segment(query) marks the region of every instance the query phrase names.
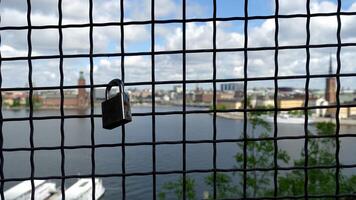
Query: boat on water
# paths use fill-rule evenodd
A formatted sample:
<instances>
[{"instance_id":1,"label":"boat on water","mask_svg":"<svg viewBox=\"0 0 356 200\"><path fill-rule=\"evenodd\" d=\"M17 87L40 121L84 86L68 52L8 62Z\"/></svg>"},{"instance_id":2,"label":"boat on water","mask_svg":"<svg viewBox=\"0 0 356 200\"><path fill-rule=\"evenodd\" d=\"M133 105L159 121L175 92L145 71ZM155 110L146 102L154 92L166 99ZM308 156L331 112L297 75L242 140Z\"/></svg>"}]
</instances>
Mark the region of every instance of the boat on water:
<instances>
[{"instance_id":1,"label":"boat on water","mask_svg":"<svg viewBox=\"0 0 356 200\"><path fill-rule=\"evenodd\" d=\"M20 183L12 187L4 192L4 196L6 200L30 200L31 198L31 192L32 188L30 180L28 180ZM46 180L34 180L35 194L35 200L44 200L48 199L57 192L55 183L44 181Z\"/></svg>"},{"instance_id":2,"label":"boat on water","mask_svg":"<svg viewBox=\"0 0 356 200\"><path fill-rule=\"evenodd\" d=\"M84 179L80 179L65 191L65 199L70 200L91 200L92 198L93 187L92 186L92 179L90 178L82 178ZM105 193L105 189L102 183L102 180L98 178L95 178L95 199L97 200L101 198L104 194ZM61 199L61 198L62 197L58 198Z\"/></svg>"},{"instance_id":3,"label":"boat on water","mask_svg":"<svg viewBox=\"0 0 356 200\"><path fill-rule=\"evenodd\" d=\"M88 178L80 179L75 183L67 189L65 191L65 199L72 200L92 200L92 193L93 189L92 184L92 179ZM34 180L35 192L35 200L62 200L62 195L59 189L57 188L55 183L44 181L46 180ZM5 200L31 200L31 181L27 180L20 183L5 191L4 194ZM101 198L105 193L105 189L103 185L102 180L96 177L95 182L95 199L97 200Z\"/></svg>"},{"instance_id":4,"label":"boat on water","mask_svg":"<svg viewBox=\"0 0 356 200\"><path fill-rule=\"evenodd\" d=\"M278 124L303 124L305 123L305 119L304 117L294 116L287 114L278 114L276 119ZM264 120L270 123L274 123L274 116L266 115L262 117ZM308 124L313 123L313 121L309 116L308 120Z\"/></svg>"}]
</instances>

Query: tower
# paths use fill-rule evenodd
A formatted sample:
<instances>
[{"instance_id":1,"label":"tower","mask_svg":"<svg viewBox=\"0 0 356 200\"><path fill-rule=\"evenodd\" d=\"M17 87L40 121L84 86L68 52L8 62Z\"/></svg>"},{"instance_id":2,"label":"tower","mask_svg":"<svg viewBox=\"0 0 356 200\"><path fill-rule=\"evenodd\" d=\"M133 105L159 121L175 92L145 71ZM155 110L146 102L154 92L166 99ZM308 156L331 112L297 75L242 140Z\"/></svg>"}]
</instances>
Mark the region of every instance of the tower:
<instances>
[{"instance_id":1,"label":"tower","mask_svg":"<svg viewBox=\"0 0 356 200\"><path fill-rule=\"evenodd\" d=\"M87 92L85 88L78 88L78 93L77 97L78 101L77 100L78 104L78 108L83 108L87 107L88 103L88 96ZM84 72L82 71L80 71L78 82L78 86L84 86L85 84Z\"/></svg>"},{"instance_id":2,"label":"tower","mask_svg":"<svg viewBox=\"0 0 356 200\"><path fill-rule=\"evenodd\" d=\"M336 78L334 77L327 77L326 80L325 96L325 100L327 101L329 105L335 105L336 101ZM336 109L334 108L329 108L327 112L327 115L332 116L334 116L336 112ZM331 55L330 54L329 69L329 75L333 75L332 59Z\"/></svg>"},{"instance_id":3,"label":"tower","mask_svg":"<svg viewBox=\"0 0 356 200\"><path fill-rule=\"evenodd\" d=\"M335 77L327 77L326 82L325 94L325 98L328 102L330 104L335 104L336 100L336 81ZM333 74L332 59L330 55L329 68L329 75L331 75Z\"/></svg>"}]
</instances>

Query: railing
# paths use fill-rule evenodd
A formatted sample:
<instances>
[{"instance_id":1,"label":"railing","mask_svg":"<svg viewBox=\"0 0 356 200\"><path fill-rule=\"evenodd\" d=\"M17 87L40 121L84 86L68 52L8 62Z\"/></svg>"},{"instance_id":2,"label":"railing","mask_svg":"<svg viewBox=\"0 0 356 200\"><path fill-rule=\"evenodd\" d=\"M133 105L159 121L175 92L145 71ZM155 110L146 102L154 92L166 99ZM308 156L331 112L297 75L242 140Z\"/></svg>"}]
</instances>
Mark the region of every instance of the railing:
<instances>
[{"instance_id":1,"label":"railing","mask_svg":"<svg viewBox=\"0 0 356 200\"><path fill-rule=\"evenodd\" d=\"M342 47L355 47L356 43L341 41L341 16L356 16L355 12L342 12L342 0L337 0L337 11L328 13L311 13L310 0L305 1L306 13L288 14L280 15L279 10L279 1L275 0L275 10L273 15L259 16L252 16L248 14L249 7L248 0L244 1L244 16L222 17L217 17L217 0L213 0L213 10L212 17L206 18L187 18L187 0L182 0L182 19L170 19L164 20L155 18L155 0L151 0L151 19L143 21L125 21L124 0L120 0L120 21L93 22L93 0L89 0L89 8L88 13L89 23L77 24L63 24L63 5L62 0L58 0L58 24L46 25L32 25L31 11L31 0L27 0L27 26L0 26L0 32L11 30L27 30L27 43L28 51L27 56L0 57L0 69L2 63L24 60L28 62L28 87L2 87L2 76L0 72L0 83L1 91L29 91L29 117L14 118L4 118L0 111L0 172L1 184L0 189L1 199L4 199L4 184L8 182L30 180L32 188L32 199L35 199L34 180L39 179L56 179L61 181L62 199L65 199L65 180L76 178L91 178L94 184L95 178L114 177L121 177L122 181L121 185L122 199L126 199L127 178L134 176L145 176L152 177L152 199L157 199L160 188L157 185L157 176L170 174L181 175L183 183L187 182L189 175L195 173L212 173L212 199L219 199L219 173L233 172L242 174L242 194L233 198L242 199L302 199L315 198L319 199L328 198L332 199L351 198L356 198L356 191L340 192L340 169L355 168L356 164L344 165L340 163L340 138L354 138L353 134L340 135L340 118L335 118L335 134L329 135L309 135L308 118L308 110L335 108L335 116L339 116L341 108L355 107L355 104L341 105L339 97L341 88L340 77L355 77L356 73L341 73L342 64L340 58ZM117 75L124 81L126 86L150 86L152 90L151 99L151 111L142 113L133 113L133 118L141 116L151 116L152 142L143 142L127 143L125 125L121 129L121 142L112 144L97 144L95 140L95 131L94 120L102 115L94 113L94 89L107 86L103 84L94 84L94 59L101 57L117 57L121 59L121 74ZM187 84L212 83L213 87L213 104L211 110L187 110L187 100L183 98L182 105L182 111L157 111L155 103L156 85L182 84L184 98L187 92ZM278 108L278 84L280 80L296 80L305 78L305 101L304 106L291 108ZM336 77L336 100L335 104L321 106L309 105L309 87L311 79ZM36 147L34 143L34 120L60 119L61 146ZM89 84L81 86L74 85L64 86L63 60L67 58L88 58L90 66L90 77ZM310 44L311 34L310 24L313 17L333 16L337 18L337 42L324 44ZM33 83L33 60L58 59L59 65L60 83L56 86L35 87ZM217 48L217 22L238 21L243 22L244 45L240 48ZM274 108L252 108L248 106L248 82L261 81L265 80L273 81L275 90L273 99L274 103ZM156 24L180 23L182 27L182 46L180 50L157 50L155 46ZM64 142L65 136L65 119L84 118L90 119L91 145L66 146ZM3 135L3 123L10 122L28 121L30 126L30 147L16 148L4 148ZM132 25L151 25L151 44L150 51L144 52L126 52L124 40L126 36L124 27ZM310 50L316 48L332 48L337 48L336 58L337 64L336 73L330 74L314 75L310 73ZM225 82L239 82L244 84L243 91L243 107L236 109L217 109L217 84ZM155 67L157 55L168 55L171 54L182 54L182 80L162 81L156 81ZM243 52L243 78L217 79L217 54L221 52ZM31 176L22 178L6 178L4 174L4 152L16 152L19 151L30 152L30 158ZM305 32L305 44L297 45L279 45L279 19L306 19ZM93 39L95 27L107 27L115 26L120 28L120 51L111 53L94 53L93 48L94 43ZM305 50L306 54L305 75L294 75L280 76L279 71L279 51L292 49ZM291 167L281 167L278 163L278 141L292 141L297 139L304 139L304 152L305 159L302 165ZM194 22L211 22L213 27L212 48L202 49L187 49L187 24ZM271 19L275 22L274 45L261 47L250 47L248 30L250 21ZM61 176L36 177L34 153L38 151L49 151L52 150L61 150ZM33 99L34 91L60 90L60 116L34 116L34 104ZM218 140L217 121L217 113L232 113L237 112L243 114L243 122L242 135L240 139ZM187 140L187 115L212 113L213 138L209 140L199 140L191 141ZM187 80L187 54L212 53L213 78L201 80ZM74 54L63 54L63 30L70 28L84 28L89 28L89 42L90 48L88 53ZM309 165L309 146L312 139L325 139L326 137L335 141L335 164L329 165ZM304 127L304 135L296 136L280 136L278 130L278 111L303 110L305 120ZM69 115L64 113L64 90L82 88L90 89L89 103L90 109L90 114ZM34 30L46 30L48 29L58 30L59 39L58 44L58 53L53 55L33 55L31 38ZM182 121L178 122L182 124L182 140L172 141L156 141L156 117L168 115L182 115ZM91 174L67 175L65 168L65 150L74 149L91 149ZM151 146L152 166L144 172L132 173L126 173L126 150L127 146ZM125 82L125 59L131 56L151 56L151 81L146 81ZM120 147L122 151L122 172L100 174L96 173L96 150L100 148L113 148ZM248 68L249 52L268 51L274 51L274 76L252 77L247 75ZM203 169L187 170L187 144L211 144L213 148L213 161L211 169ZM182 170L162 171L157 170L157 146L182 144ZM309 171L316 169L334 169L335 189L333 194L327 194L314 195L309 193L308 183L311 179ZM262 138L252 138L248 135L249 113L272 111L274 117L273 128L273 135ZM273 166L267 168L249 167L249 143L261 141L273 141ZM242 143L242 159L239 167L228 169L218 169L217 145L228 142ZM284 196L279 194L281 187L279 180L279 175L290 170L301 170L303 194L295 196ZM270 196L258 197L249 195L251 185L248 181L250 172L271 172L273 188ZM187 184L181 184L182 198L187 199ZM95 199L95 187L91 196Z\"/></svg>"}]
</instances>

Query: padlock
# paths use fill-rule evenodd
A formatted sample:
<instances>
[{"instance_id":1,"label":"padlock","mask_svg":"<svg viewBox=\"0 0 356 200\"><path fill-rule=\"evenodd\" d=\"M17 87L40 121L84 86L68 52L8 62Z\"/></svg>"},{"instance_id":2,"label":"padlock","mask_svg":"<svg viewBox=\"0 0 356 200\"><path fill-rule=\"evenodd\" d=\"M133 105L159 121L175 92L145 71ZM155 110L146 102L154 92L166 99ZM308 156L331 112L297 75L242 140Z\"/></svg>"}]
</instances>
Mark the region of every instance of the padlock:
<instances>
[{"instance_id":1,"label":"padlock","mask_svg":"<svg viewBox=\"0 0 356 200\"><path fill-rule=\"evenodd\" d=\"M106 86L105 97L105 101L102 102L102 120L103 128L106 129L112 129L125 124L132 121L130 103L129 96L124 92L123 83L120 79L115 79L111 81L110 81L107 87ZM118 93L113 96L109 98L108 97L109 94L112 87L115 87L113 86L118 86L120 90L119 93Z\"/></svg>"}]
</instances>

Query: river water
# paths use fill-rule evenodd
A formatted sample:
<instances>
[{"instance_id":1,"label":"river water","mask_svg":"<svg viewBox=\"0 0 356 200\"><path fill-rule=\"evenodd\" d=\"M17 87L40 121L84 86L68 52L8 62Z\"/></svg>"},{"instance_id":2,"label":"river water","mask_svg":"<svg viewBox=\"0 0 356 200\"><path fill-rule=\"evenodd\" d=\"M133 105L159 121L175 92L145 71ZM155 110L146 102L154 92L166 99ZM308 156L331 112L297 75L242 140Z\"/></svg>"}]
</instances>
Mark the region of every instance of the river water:
<instances>
[{"instance_id":1,"label":"river water","mask_svg":"<svg viewBox=\"0 0 356 200\"><path fill-rule=\"evenodd\" d=\"M34 120L34 143L36 147L51 146L60 146L60 120L55 118L50 120ZM152 171L152 146L126 146L126 173L147 172ZM30 147L29 137L30 127L28 121L17 121L13 122L3 122L4 148L11 148ZM75 118L73 119L65 119L65 145L91 145L90 119ZM213 116L208 114L188 114L187 119L187 140L213 140ZM30 152L4 152L4 172L5 178L21 178L30 176ZM166 115L164 116L156 116L156 141L173 141L182 140L182 115ZM157 145L156 150L156 166L158 171L182 170L182 145ZM53 150L49 151L35 151L35 176L61 176L61 158L60 150ZM213 165L213 144L187 144L187 170L202 169L211 169ZM65 150L65 169L66 175L91 174L91 149ZM100 174L113 173L121 173L121 147L113 148L99 148L95 150L96 173ZM151 142L152 128L152 116L133 117L133 122L126 126L126 142ZM152 199L152 176L133 176L126 178L126 187L127 199ZM217 139L238 139L241 135L243 124L241 120L233 120L221 118L217 118ZM239 150L236 143L218 143L217 148L217 168L233 168L236 163L234 156ZM95 123L95 144L104 144L121 143L121 128L110 131L102 129L101 118L96 118ZM344 164L356 164L356 158L356 138L341 138L340 161ZM121 178L116 176L111 178L103 178L103 182L106 189L104 199L116 199L121 198ZM293 159L298 159L304 144L304 140L283 140L278 142L279 148L286 150ZM304 135L303 125L279 124L278 129L278 136L297 135ZM204 184L204 179L209 173L190 174L196 181L198 198L202 197L202 192L210 189ZM163 183L170 181L177 180L178 175L157 175L157 185L158 193ZM29 112L25 110L13 111L3 110L3 117L27 117ZM48 111L35 111L34 116L55 116L61 114L56 110ZM156 111L180 111L181 107L170 107L159 106ZM341 134L354 133L355 127L347 126L341 126ZM151 112L151 107L134 107L132 112ZM5 182L5 189L17 184L17 182ZM65 181L67 188L77 180L70 179ZM348 169L343 172L349 174L356 174L356 170ZM75 111L66 110L65 114L76 114ZM100 113L100 108L96 108L94 113ZM52 180L60 186L60 181ZM292 166L292 162L286 165Z\"/></svg>"}]
</instances>

